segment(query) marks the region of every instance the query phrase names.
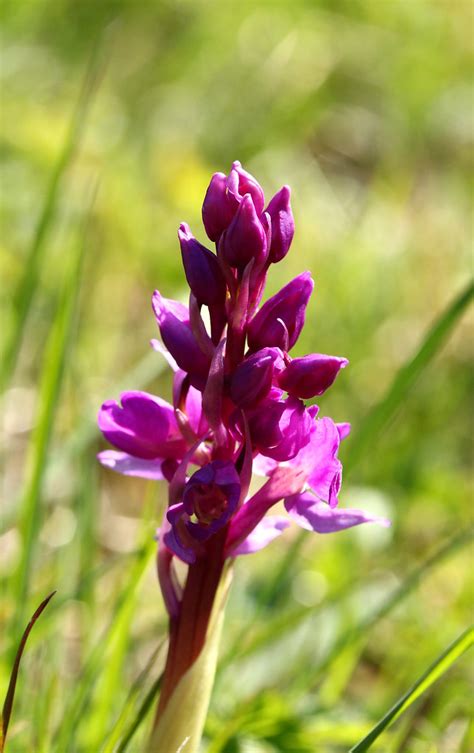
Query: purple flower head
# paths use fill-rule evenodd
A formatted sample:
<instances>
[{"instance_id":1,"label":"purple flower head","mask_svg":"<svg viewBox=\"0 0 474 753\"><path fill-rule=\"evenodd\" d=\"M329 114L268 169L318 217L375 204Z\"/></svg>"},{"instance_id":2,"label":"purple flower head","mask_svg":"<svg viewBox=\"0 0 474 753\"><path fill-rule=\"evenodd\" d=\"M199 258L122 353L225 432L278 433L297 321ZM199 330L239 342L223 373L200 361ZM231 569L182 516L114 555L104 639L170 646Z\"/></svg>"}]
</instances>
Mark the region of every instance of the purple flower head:
<instances>
[{"instance_id":1,"label":"purple flower head","mask_svg":"<svg viewBox=\"0 0 474 753\"><path fill-rule=\"evenodd\" d=\"M290 196L291 194L289 186L283 186L277 194L271 199L266 210L271 219L271 240L269 258L271 262L276 263L282 260L287 254L293 239L295 227L290 202Z\"/></svg>"},{"instance_id":2,"label":"purple flower head","mask_svg":"<svg viewBox=\"0 0 474 753\"><path fill-rule=\"evenodd\" d=\"M209 306L223 304L226 296L226 284L216 256L195 239L186 223L181 223L178 232L183 263L187 281L191 290L199 303Z\"/></svg>"},{"instance_id":3,"label":"purple flower head","mask_svg":"<svg viewBox=\"0 0 474 753\"><path fill-rule=\"evenodd\" d=\"M288 354L301 333L314 284L309 272L303 272L258 308L271 264L283 260L295 235L289 188L285 185L270 201L265 211L264 193L255 178L234 161L229 175L214 173L201 208L206 235L217 244L217 255L196 240L185 222L180 225L178 235L186 278L190 289L189 308L154 291L153 307L163 342L152 341L152 346L166 358L174 372L173 405L145 392L124 392L118 402L106 400L99 413L99 428L114 448L99 453L101 464L126 475L165 480L169 483L169 502L159 534L158 575L169 614L177 620L182 605L179 585L173 575L172 561L175 556L192 566L199 560L203 570L221 567L225 558L257 551L278 536L292 520L301 526L323 534L367 522L387 522L357 510L338 508L343 469L338 454L340 443L349 433L350 425L318 417L318 406L307 407L303 401L325 393L348 362L344 358L315 353L292 359ZM257 493L249 496L252 473L269 476ZM275 504L285 500L287 518L267 514ZM189 465L199 468L189 478Z\"/></svg>"},{"instance_id":4,"label":"purple flower head","mask_svg":"<svg viewBox=\"0 0 474 753\"><path fill-rule=\"evenodd\" d=\"M348 363L348 359L318 354L311 354L300 358L293 359L281 373L278 379L279 386L293 396L303 399L308 399L324 393L333 383L340 369L345 367Z\"/></svg>"},{"instance_id":5,"label":"purple flower head","mask_svg":"<svg viewBox=\"0 0 474 753\"><path fill-rule=\"evenodd\" d=\"M232 462L217 460L204 466L194 473L186 484L182 497L182 501L168 508L167 517L172 529L165 535L165 543L175 554L186 562L193 562L205 541L227 524L237 507L240 495L240 478Z\"/></svg>"},{"instance_id":6,"label":"purple flower head","mask_svg":"<svg viewBox=\"0 0 474 753\"><path fill-rule=\"evenodd\" d=\"M251 321L248 330L248 342L252 351L258 350L266 346L278 347L285 351L290 350L296 342L304 325L306 307L314 287L314 283L309 272L304 272L295 278L272 297L267 300Z\"/></svg>"},{"instance_id":7,"label":"purple flower head","mask_svg":"<svg viewBox=\"0 0 474 753\"><path fill-rule=\"evenodd\" d=\"M253 258L258 266L264 262L268 253L266 232L259 219L250 193L246 193L243 197L236 213L228 228L222 235L218 248L219 253L231 267L243 269Z\"/></svg>"}]
</instances>

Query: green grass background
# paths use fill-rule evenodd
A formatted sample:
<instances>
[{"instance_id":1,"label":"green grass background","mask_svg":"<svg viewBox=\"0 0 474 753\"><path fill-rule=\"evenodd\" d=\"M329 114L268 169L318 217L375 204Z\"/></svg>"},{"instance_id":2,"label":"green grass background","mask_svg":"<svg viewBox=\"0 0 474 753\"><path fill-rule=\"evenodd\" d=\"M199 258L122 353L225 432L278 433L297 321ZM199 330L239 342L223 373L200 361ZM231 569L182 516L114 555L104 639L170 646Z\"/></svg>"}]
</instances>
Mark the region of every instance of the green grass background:
<instances>
[{"instance_id":1,"label":"green grass background","mask_svg":"<svg viewBox=\"0 0 474 753\"><path fill-rule=\"evenodd\" d=\"M2 235L0 259L2 318L2 529L0 541L2 654L0 690L5 693L17 642L36 605L54 588L58 592L34 628L22 663L7 746L10 753L86 753L142 750L147 728L146 700L161 667L166 621L155 577L153 536L166 494L162 486L117 476L98 467L94 455L103 445L94 424L98 405L123 389L147 389L170 399L171 375L147 343L157 333L149 301L154 287L170 298L186 296L175 229L184 219L204 242L199 210L210 175L238 159L258 177L268 197L284 183L291 184L297 232L289 256L270 271L268 294L305 269L311 269L317 284L295 355L313 351L345 355L351 362L329 394L320 398L321 412L354 425L341 455L348 467L341 504L369 509L393 519L391 530L367 527L326 537L290 531L263 552L238 562L225 625L220 664L203 746L211 753L344 752L360 740L472 620L472 544L465 531L472 525L471 449L472 317L465 294L471 269L472 79L473 5L467 0L221 0L81 0L4 0L2 7ZM467 653L373 745L373 750L415 753L467 753L474 743L468 721L472 658Z\"/></svg>"}]
</instances>

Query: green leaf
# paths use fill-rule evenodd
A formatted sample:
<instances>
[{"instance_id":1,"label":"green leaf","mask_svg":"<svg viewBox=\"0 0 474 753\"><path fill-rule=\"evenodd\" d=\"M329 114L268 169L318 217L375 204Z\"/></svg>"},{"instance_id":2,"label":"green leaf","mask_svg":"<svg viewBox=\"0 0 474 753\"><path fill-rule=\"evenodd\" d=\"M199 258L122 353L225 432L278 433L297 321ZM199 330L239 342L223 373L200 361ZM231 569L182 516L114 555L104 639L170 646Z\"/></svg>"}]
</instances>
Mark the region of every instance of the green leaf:
<instances>
[{"instance_id":1,"label":"green leaf","mask_svg":"<svg viewBox=\"0 0 474 753\"><path fill-rule=\"evenodd\" d=\"M375 441L403 403L412 386L444 344L455 325L471 300L474 292L474 283L470 282L441 314L427 334L418 350L411 360L398 371L390 388L381 401L374 406L364 421L361 427L348 444L346 458L344 464L346 474L355 466L368 446L375 446Z\"/></svg>"},{"instance_id":2,"label":"green leaf","mask_svg":"<svg viewBox=\"0 0 474 753\"><path fill-rule=\"evenodd\" d=\"M350 753L363 753L371 748L372 744L390 724L394 721L443 675L464 652L471 647L474 642L474 628L470 627L462 633L434 662L413 685L394 705L368 734L357 744L350 749Z\"/></svg>"}]
</instances>

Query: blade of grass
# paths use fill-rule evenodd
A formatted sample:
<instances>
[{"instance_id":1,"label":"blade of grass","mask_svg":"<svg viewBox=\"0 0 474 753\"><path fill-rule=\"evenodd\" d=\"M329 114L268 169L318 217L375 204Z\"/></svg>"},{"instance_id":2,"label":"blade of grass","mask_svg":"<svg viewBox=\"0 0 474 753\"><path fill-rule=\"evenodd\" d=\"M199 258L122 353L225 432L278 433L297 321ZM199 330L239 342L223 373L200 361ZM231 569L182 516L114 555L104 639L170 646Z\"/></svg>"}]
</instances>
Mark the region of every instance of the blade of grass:
<instances>
[{"instance_id":1,"label":"blade of grass","mask_svg":"<svg viewBox=\"0 0 474 753\"><path fill-rule=\"evenodd\" d=\"M101 40L99 39L93 47L76 107L73 113L66 138L51 175L44 202L30 247L23 266L23 273L12 296L13 322L8 332L0 373L0 389L7 385L14 369L20 349L26 320L37 288L42 256L45 251L48 235L53 226L63 177L79 145L84 128L88 111L92 100L102 68L101 57Z\"/></svg>"},{"instance_id":2,"label":"blade of grass","mask_svg":"<svg viewBox=\"0 0 474 753\"><path fill-rule=\"evenodd\" d=\"M344 464L346 475L356 465L368 445L374 444L375 440L393 417L402 404L407 394L421 374L444 344L455 325L471 300L474 292L474 283L470 282L454 299L440 315L428 332L414 357L398 371L390 388L381 401L374 406L351 442L348 443L346 459Z\"/></svg>"},{"instance_id":3,"label":"blade of grass","mask_svg":"<svg viewBox=\"0 0 474 753\"><path fill-rule=\"evenodd\" d=\"M4 748L13 706L14 699L20 664L26 643L30 633L37 620L40 616L54 595L54 590L49 596L44 599L35 611L22 635L15 657L5 700L2 711L2 717L0 727L0 753L3 753Z\"/></svg>"},{"instance_id":4,"label":"blade of grass","mask_svg":"<svg viewBox=\"0 0 474 753\"><path fill-rule=\"evenodd\" d=\"M127 721L132 715L137 699L141 692L151 672L155 666L159 655L164 645L164 641L162 641L155 650L142 671L135 680L127 696L126 700L108 737L104 745L101 749L101 753L114 753L118 744L122 737L123 731Z\"/></svg>"},{"instance_id":5,"label":"blade of grass","mask_svg":"<svg viewBox=\"0 0 474 753\"><path fill-rule=\"evenodd\" d=\"M144 558L137 561L132 577L135 587L130 590L127 600L123 602L121 610L115 614L114 623L107 637L107 643L103 645L103 650L106 660L99 675L92 705L91 711L88 716L87 749L98 750L105 736L117 703L116 699L117 689L120 685L123 664L129 644L131 625L134 616L138 586L152 555L156 549L156 544L150 532L153 528L153 517L156 512L156 490L150 482L147 489L140 536L145 554Z\"/></svg>"},{"instance_id":6,"label":"blade of grass","mask_svg":"<svg viewBox=\"0 0 474 753\"><path fill-rule=\"evenodd\" d=\"M75 691L65 708L60 726L55 735L58 750L74 750L74 746L77 741L79 724L85 715L85 711L92 698L95 685L107 658L107 647L117 631L116 625L122 626L124 622L124 615L128 614L140 581L155 550L156 544L150 536L148 542L137 555L135 563L130 566L130 576L128 582L120 594L112 610L113 618L93 648L83 668L81 675L81 682L77 684Z\"/></svg>"},{"instance_id":7,"label":"blade of grass","mask_svg":"<svg viewBox=\"0 0 474 753\"><path fill-rule=\"evenodd\" d=\"M468 529L455 536L436 551L407 577L402 582L377 608L358 623L341 634L322 661L316 666L316 673L320 677L339 653L352 642L362 638L376 624L385 617L415 589L421 581L431 570L472 540L473 536L473 529Z\"/></svg>"},{"instance_id":8,"label":"blade of grass","mask_svg":"<svg viewBox=\"0 0 474 753\"><path fill-rule=\"evenodd\" d=\"M15 599L18 606L12 636L17 635L23 623L29 586L30 575L36 543L39 533L41 492L48 451L57 407L59 399L69 342L69 337L75 311L82 270L82 264L86 242L86 232L89 210L82 233L82 242L78 242L76 253L72 255L51 332L48 338L40 382L37 419L28 454L26 481L20 505L19 529L23 544L19 567L14 580ZM93 205L94 193L88 207Z\"/></svg>"},{"instance_id":9,"label":"blade of grass","mask_svg":"<svg viewBox=\"0 0 474 753\"><path fill-rule=\"evenodd\" d=\"M349 645L354 641L360 640L377 622L387 615L412 592L424 577L447 558L471 541L474 532L471 528L456 535L437 550L409 575L401 583L374 611L354 626L342 633L316 667L310 667L313 683L315 670L319 678L336 657ZM293 630L307 618L314 615L314 607L300 606L283 615L279 614L273 619L267 619L261 629L255 632L249 641L237 643L233 642L231 647L220 660L218 671L219 675L227 666L250 656L262 647L266 648L273 642L283 637L289 630ZM309 690L307 674L299 678L302 686ZM335 603L344 594L338 594L332 600L326 601L326 605ZM246 629L247 635L249 629L247 624Z\"/></svg>"},{"instance_id":10,"label":"blade of grass","mask_svg":"<svg viewBox=\"0 0 474 753\"><path fill-rule=\"evenodd\" d=\"M407 709L447 671L459 657L474 644L474 628L470 627L462 633L433 663L414 684L394 705L363 739L350 749L350 753L364 753L371 748L372 744L383 732L395 720Z\"/></svg>"},{"instance_id":11,"label":"blade of grass","mask_svg":"<svg viewBox=\"0 0 474 753\"><path fill-rule=\"evenodd\" d=\"M160 675L155 681L145 697L138 711L136 716L125 734L116 750L116 753L125 753L130 743L141 724L146 718L154 704L156 698L160 689L162 676Z\"/></svg>"}]
</instances>

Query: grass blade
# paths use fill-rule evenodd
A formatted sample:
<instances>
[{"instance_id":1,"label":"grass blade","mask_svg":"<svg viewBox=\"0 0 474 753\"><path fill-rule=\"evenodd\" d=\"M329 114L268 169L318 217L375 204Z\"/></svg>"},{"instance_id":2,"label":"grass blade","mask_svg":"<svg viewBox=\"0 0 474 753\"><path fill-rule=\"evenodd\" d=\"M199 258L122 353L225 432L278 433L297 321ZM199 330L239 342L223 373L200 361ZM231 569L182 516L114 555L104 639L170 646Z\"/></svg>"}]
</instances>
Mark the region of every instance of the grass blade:
<instances>
[{"instance_id":1,"label":"grass blade","mask_svg":"<svg viewBox=\"0 0 474 753\"><path fill-rule=\"evenodd\" d=\"M142 722L147 716L158 694L161 684L162 676L160 675L155 681L145 697L139 709L135 718L117 748L117 753L125 753L131 741Z\"/></svg>"},{"instance_id":2,"label":"grass blade","mask_svg":"<svg viewBox=\"0 0 474 753\"><path fill-rule=\"evenodd\" d=\"M452 538L436 551L408 576L402 582L374 611L354 626L341 634L317 668L318 677L320 677L342 650L354 641L358 640L363 636L376 624L386 616L416 588L427 573L472 540L473 536L473 529L466 529Z\"/></svg>"},{"instance_id":3,"label":"grass blade","mask_svg":"<svg viewBox=\"0 0 474 753\"><path fill-rule=\"evenodd\" d=\"M162 640L155 650L147 663L134 682L123 706L102 750L101 748L102 753L114 753L116 747L120 741L127 719L131 716L136 700L155 665L164 644ZM161 680L161 676L157 679Z\"/></svg>"},{"instance_id":4,"label":"grass blade","mask_svg":"<svg viewBox=\"0 0 474 753\"><path fill-rule=\"evenodd\" d=\"M39 401L36 427L29 448L27 463L27 478L21 503L19 528L23 543L21 560L14 583L16 599L18 606L13 636L18 633L24 620L25 604L29 589L30 572L39 529L40 501L43 478L56 410L59 399L69 342L69 337L76 307L77 297L80 284L85 243L85 232L82 242L78 243L76 254L72 256L66 279L61 294L56 316L47 342L39 392Z\"/></svg>"},{"instance_id":5,"label":"grass blade","mask_svg":"<svg viewBox=\"0 0 474 753\"><path fill-rule=\"evenodd\" d=\"M58 750L73 750L73 741L77 740L80 721L85 717L84 711L92 697L96 683L106 660L108 661L108 648L118 640L118 650L121 655L122 644L118 639L128 624L130 613L138 586L156 548L156 543L150 535L146 544L137 555L136 560L130 567L130 576L112 611L113 618L108 627L97 642L84 666L81 675L81 680L64 711L62 722L55 736L58 743ZM88 718L86 733L95 734L93 727ZM104 681L107 686L111 677L108 672ZM109 717L101 721L106 723ZM93 745L85 749L94 749Z\"/></svg>"},{"instance_id":6,"label":"grass blade","mask_svg":"<svg viewBox=\"0 0 474 753\"><path fill-rule=\"evenodd\" d=\"M365 753L388 726L394 721L443 675L462 654L474 644L474 628L470 627L465 631L443 652L413 685L394 705L365 737L361 741L351 748L349 753Z\"/></svg>"},{"instance_id":7,"label":"grass blade","mask_svg":"<svg viewBox=\"0 0 474 753\"><path fill-rule=\"evenodd\" d=\"M56 592L54 590L49 596L44 599L33 614L23 634L15 657L5 700L2 711L2 716L0 726L0 753L3 753L4 748L13 706L14 699L20 663L28 637L34 625Z\"/></svg>"},{"instance_id":8,"label":"grass blade","mask_svg":"<svg viewBox=\"0 0 474 753\"><path fill-rule=\"evenodd\" d=\"M100 45L98 41L93 49L77 103L64 144L54 167L36 228L23 268L23 273L12 296L12 304L14 315L12 324L7 335L0 376L0 387L5 388L14 369L21 345L26 320L36 290L41 260L48 234L53 224L63 176L80 142L92 96L95 90L100 70Z\"/></svg>"},{"instance_id":9,"label":"grass blade","mask_svg":"<svg viewBox=\"0 0 474 753\"><path fill-rule=\"evenodd\" d=\"M417 379L443 345L457 322L469 303L474 293L474 283L470 282L442 313L428 332L415 356L398 371L390 388L381 401L374 406L367 416L358 432L354 434L353 440L348 443L346 460L344 464L346 473L350 471L356 464L369 444L373 444L375 440L402 404L407 394Z\"/></svg>"}]
</instances>

